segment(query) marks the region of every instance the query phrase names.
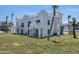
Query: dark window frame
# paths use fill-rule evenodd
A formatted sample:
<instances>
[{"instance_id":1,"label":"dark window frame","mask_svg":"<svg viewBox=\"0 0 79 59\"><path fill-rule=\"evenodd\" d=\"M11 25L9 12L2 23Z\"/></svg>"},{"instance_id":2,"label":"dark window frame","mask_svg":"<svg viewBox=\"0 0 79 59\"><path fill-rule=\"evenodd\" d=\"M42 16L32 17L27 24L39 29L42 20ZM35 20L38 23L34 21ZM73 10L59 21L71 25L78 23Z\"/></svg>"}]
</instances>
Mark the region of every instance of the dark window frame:
<instances>
[{"instance_id":1,"label":"dark window frame","mask_svg":"<svg viewBox=\"0 0 79 59\"><path fill-rule=\"evenodd\" d=\"M30 27L31 21L28 22L28 27Z\"/></svg>"},{"instance_id":2,"label":"dark window frame","mask_svg":"<svg viewBox=\"0 0 79 59\"><path fill-rule=\"evenodd\" d=\"M50 34L50 30L48 28L48 34Z\"/></svg>"},{"instance_id":3,"label":"dark window frame","mask_svg":"<svg viewBox=\"0 0 79 59\"><path fill-rule=\"evenodd\" d=\"M37 22L35 23L40 23L40 19L35 21Z\"/></svg>"},{"instance_id":4,"label":"dark window frame","mask_svg":"<svg viewBox=\"0 0 79 59\"><path fill-rule=\"evenodd\" d=\"M50 20L48 20L48 25L50 25Z\"/></svg>"},{"instance_id":5,"label":"dark window frame","mask_svg":"<svg viewBox=\"0 0 79 59\"><path fill-rule=\"evenodd\" d=\"M21 27L24 27L24 23L21 23Z\"/></svg>"}]
</instances>

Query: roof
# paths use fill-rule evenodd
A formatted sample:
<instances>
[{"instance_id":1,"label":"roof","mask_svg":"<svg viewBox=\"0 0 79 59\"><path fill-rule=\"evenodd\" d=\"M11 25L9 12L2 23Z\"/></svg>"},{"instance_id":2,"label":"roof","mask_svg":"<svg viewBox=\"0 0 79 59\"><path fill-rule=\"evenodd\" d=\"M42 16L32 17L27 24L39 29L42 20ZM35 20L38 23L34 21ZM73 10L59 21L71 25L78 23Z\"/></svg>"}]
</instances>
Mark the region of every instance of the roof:
<instances>
[{"instance_id":1,"label":"roof","mask_svg":"<svg viewBox=\"0 0 79 59\"><path fill-rule=\"evenodd\" d=\"M44 15L48 15L52 17L53 13L48 14L45 10L41 10L35 15L27 15L27 14L20 18L18 18L18 22L20 19L20 21L25 19L25 21L27 17L28 19L31 18L39 18L39 15L44 14ZM61 15L62 17L62 13L58 12L56 12L56 15L59 15L57 16Z\"/></svg>"}]
</instances>

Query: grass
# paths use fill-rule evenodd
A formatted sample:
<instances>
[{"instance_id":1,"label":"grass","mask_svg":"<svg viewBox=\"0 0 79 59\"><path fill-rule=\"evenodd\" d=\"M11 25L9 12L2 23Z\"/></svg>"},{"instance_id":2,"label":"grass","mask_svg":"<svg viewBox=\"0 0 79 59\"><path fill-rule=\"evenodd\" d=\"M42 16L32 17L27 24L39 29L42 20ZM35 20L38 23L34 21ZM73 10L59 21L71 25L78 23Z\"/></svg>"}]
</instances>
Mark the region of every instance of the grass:
<instances>
[{"instance_id":1,"label":"grass","mask_svg":"<svg viewBox=\"0 0 79 59\"><path fill-rule=\"evenodd\" d=\"M16 54L27 54L25 53L29 54L33 54L31 53L36 54L63 54L61 53L66 54L66 53L69 54L77 53L75 54L79 53L79 33L77 33L77 39L74 39L72 35L67 35L69 34L65 33L66 34L59 37L55 36L50 38L50 41L46 40L48 38L43 39L39 39L31 38L26 36L20 35L5 34L0 34L0 53L4 53L7 54L7 53L11 54L15 53ZM54 40L61 42L59 43L55 43L51 41Z\"/></svg>"}]
</instances>

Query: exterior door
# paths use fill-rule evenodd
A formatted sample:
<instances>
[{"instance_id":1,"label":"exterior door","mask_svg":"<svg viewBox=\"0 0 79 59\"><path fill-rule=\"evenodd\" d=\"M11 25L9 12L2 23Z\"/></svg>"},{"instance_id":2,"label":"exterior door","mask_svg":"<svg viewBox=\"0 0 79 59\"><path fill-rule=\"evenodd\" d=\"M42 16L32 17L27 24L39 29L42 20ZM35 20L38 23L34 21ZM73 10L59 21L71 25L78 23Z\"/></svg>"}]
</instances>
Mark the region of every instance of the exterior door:
<instances>
[{"instance_id":1,"label":"exterior door","mask_svg":"<svg viewBox=\"0 0 79 59\"><path fill-rule=\"evenodd\" d=\"M36 29L36 37L38 37L38 29Z\"/></svg>"},{"instance_id":2,"label":"exterior door","mask_svg":"<svg viewBox=\"0 0 79 59\"><path fill-rule=\"evenodd\" d=\"M21 29L21 33L23 36L23 29Z\"/></svg>"},{"instance_id":3,"label":"exterior door","mask_svg":"<svg viewBox=\"0 0 79 59\"><path fill-rule=\"evenodd\" d=\"M43 30L41 27L41 34L40 35L42 39Z\"/></svg>"},{"instance_id":4,"label":"exterior door","mask_svg":"<svg viewBox=\"0 0 79 59\"><path fill-rule=\"evenodd\" d=\"M28 30L28 37L29 35L29 28Z\"/></svg>"}]
</instances>

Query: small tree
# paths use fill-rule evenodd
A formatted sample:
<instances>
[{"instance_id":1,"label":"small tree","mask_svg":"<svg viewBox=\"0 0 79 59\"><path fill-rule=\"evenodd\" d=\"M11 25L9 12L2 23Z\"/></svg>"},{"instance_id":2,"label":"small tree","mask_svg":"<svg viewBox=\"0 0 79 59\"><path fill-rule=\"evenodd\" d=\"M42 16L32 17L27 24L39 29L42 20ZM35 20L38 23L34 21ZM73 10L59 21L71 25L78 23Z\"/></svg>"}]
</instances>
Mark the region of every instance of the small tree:
<instances>
[{"instance_id":1,"label":"small tree","mask_svg":"<svg viewBox=\"0 0 79 59\"><path fill-rule=\"evenodd\" d=\"M69 21L71 17L71 15L68 15L68 31L70 35L70 22Z\"/></svg>"},{"instance_id":2,"label":"small tree","mask_svg":"<svg viewBox=\"0 0 79 59\"><path fill-rule=\"evenodd\" d=\"M13 18L14 14L12 12L11 17L11 21L10 28L10 32L11 32L13 24Z\"/></svg>"},{"instance_id":3,"label":"small tree","mask_svg":"<svg viewBox=\"0 0 79 59\"><path fill-rule=\"evenodd\" d=\"M47 40L50 40L50 37L53 25L55 16L56 14L56 9L60 6L54 5L52 6L53 10L53 14L52 21L50 27L50 29Z\"/></svg>"},{"instance_id":4,"label":"small tree","mask_svg":"<svg viewBox=\"0 0 79 59\"><path fill-rule=\"evenodd\" d=\"M71 21L69 21L70 27L69 25L70 33L68 34L72 34L72 26L73 22Z\"/></svg>"},{"instance_id":5,"label":"small tree","mask_svg":"<svg viewBox=\"0 0 79 59\"><path fill-rule=\"evenodd\" d=\"M13 26L13 18L14 14L12 12L11 17L11 23Z\"/></svg>"},{"instance_id":6,"label":"small tree","mask_svg":"<svg viewBox=\"0 0 79 59\"><path fill-rule=\"evenodd\" d=\"M75 27L76 18L74 18L72 19L73 23L73 38L76 38Z\"/></svg>"},{"instance_id":7,"label":"small tree","mask_svg":"<svg viewBox=\"0 0 79 59\"><path fill-rule=\"evenodd\" d=\"M6 16L6 20L5 27L6 32L8 33L9 30L8 25L8 16Z\"/></svg>"}]
</instances>

